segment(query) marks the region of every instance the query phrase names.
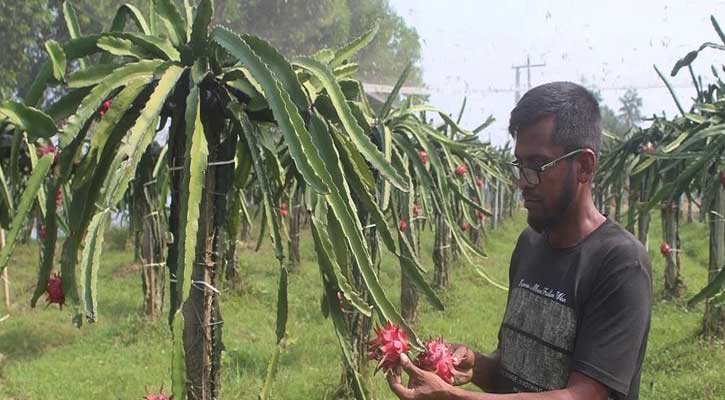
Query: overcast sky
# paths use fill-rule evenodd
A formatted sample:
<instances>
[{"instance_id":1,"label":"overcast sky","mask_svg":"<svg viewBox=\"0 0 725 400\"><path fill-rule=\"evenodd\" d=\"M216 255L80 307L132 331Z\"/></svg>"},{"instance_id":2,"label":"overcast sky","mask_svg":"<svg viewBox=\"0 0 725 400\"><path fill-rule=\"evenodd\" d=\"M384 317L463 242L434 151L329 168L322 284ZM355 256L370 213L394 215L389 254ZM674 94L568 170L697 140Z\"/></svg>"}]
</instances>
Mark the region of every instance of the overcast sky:
<instances>
[{"instance_id":1,"label":"overcast sky","mask_svg":"<svg viewBox=\"0 0 725 400\"><path fill-rule=\"evenodd\" d=\"M644 115L663 112L673 116L676 108L669 94L653 69L653 63L671 80L684 107L689 107L694 91L687 69L683 69L676 78L669 78L670 71L677 60L706 41L721 43L708 18L713 13L725 30L725 1L650 1L572 1L406 0L390 0L391 5L419 34L421 41L423 78L431 93L430 103L451 113L457 113L464 96L468 96L468 106L462 122L471 129L493 114L497 121L483 133L483 138L490 137L494 144L502 144L508 139L507 126L509 113L514 104L515 73L511 66L524 64L528 54L532 64L547 64L531 70L532 86L559 79L582 83L600 88L605 103L616 111L620 105L618 99L628 86L637 88L643 100ZM695 62L695 73L703 76L703 80L712 80L710 65L725 63L725 53L715 50L705 50ZM526 89L526 71L522 70L521 80L522 90Z\"/></svg>"}]
</instances>

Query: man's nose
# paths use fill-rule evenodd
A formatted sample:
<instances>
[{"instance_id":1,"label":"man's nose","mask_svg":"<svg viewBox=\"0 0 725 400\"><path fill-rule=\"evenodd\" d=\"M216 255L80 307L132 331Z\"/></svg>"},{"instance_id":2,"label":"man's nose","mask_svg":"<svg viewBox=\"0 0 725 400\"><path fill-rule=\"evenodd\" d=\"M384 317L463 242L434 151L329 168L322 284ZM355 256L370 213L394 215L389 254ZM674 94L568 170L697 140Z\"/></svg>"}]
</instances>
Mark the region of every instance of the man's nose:
<instances>
[{"instance_id":1,"label":"man's nose","mask_svg":"<svg viewBox=\"0 0 725 400\"><path fill-rule=\"evenodd\" d=\"M517 187L518 185L519 190L523 191L528 188L533 188L535 185L530 184L522 172L520 172L518 178Z\"/></svg>"}]
</instances>

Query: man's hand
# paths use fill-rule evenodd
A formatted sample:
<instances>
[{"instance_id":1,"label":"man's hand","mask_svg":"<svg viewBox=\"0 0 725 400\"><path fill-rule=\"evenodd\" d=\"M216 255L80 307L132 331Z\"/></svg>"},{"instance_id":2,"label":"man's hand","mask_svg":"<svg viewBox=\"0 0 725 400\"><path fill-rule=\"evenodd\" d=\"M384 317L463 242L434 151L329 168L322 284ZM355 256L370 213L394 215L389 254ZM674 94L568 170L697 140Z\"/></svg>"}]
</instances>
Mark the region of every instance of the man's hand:
<instances>
[{"instance_id":1,"label":"man's hand","mask_svg":"<svg viewBox=\"0 0 725 400\"><path fill-rule=\"evenodd\" d=\"M403 353L400 358L402 368L409 376L409 382L408 387L403 386L400 367L388 372L387 379L392 391L401 399L406 400L449 400L453 398L452 395L453 386L449 385L434 373L423 370L414 365L412 361Z\"/></svg>"},{"instance_id":2,"label":"man's hand","mask_svg":"<svg viewBox=\"0 0 725 400\"><path fill-rule=\"evenodd\" d=\"M468 347L462 344L451 344L450 348L453 358L453 364L455 368L453 375L454 375L454 380L453 385L460 386L468 383L472 381L476 355L474 351Z\"/></svg>"}]
</instances>

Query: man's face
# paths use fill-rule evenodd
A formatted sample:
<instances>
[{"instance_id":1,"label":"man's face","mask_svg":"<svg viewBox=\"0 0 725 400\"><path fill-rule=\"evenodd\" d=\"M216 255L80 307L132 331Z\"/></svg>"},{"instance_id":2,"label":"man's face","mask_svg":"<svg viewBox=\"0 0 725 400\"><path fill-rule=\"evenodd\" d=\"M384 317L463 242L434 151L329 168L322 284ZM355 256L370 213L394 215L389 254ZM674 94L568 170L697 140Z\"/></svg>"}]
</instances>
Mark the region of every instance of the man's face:
<instances>
[{"instance_id":1,"label":"man's face","mask_svg":"<svg viewBox=\"0 0 725 400\"><path fill-rule=\"evenodd\" d=\"M557 225L561 220L565 212L574 202L577 184L572 157L560 161L543 172L539 173L540 181L539 185L531 185L521 173L518 184L524 199L524 205L528 212L528 223L536 232L541 232ZM515 157L517 162L526 167L537 168L565 154L563 147L553 143L554 119L551 117L542 119L529 127L520 129L517 134L515 149Z\"/></svg>"}]
</instances>

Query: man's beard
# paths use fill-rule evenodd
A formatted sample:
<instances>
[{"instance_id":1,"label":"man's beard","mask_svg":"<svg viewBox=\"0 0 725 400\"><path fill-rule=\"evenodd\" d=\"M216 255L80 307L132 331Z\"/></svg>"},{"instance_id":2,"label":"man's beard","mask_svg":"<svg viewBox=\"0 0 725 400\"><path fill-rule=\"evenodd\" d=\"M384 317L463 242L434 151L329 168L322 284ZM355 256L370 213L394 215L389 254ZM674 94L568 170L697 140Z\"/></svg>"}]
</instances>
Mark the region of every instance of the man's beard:
<instances>
[{"instance_id":1,"label":"man's beard","mask_svg":"<svg viewBox=\"0 0 725 400\"><path fill-rule=\"evenodd\" d=\"M570 169L565 179L565 183L560 195L557 200L552 210L544 209L541 217L537 217L533 216L529 213L527 220L529 226L538 233L550 230L559 224L565 211L569 208L574 201L575 193L575 180L570 178L572 169Z\"/></svg>"}]
</instances>

